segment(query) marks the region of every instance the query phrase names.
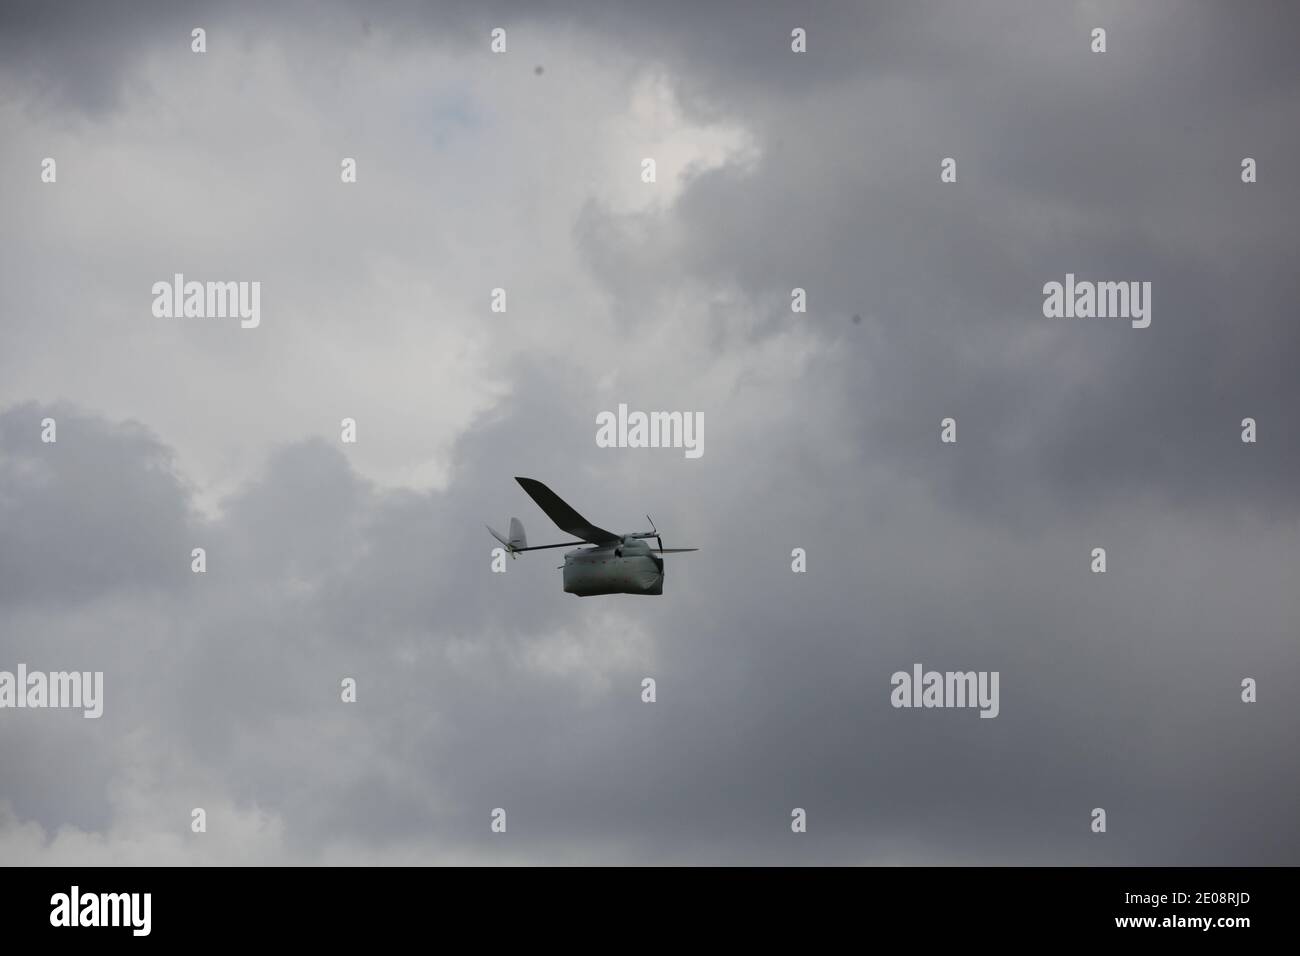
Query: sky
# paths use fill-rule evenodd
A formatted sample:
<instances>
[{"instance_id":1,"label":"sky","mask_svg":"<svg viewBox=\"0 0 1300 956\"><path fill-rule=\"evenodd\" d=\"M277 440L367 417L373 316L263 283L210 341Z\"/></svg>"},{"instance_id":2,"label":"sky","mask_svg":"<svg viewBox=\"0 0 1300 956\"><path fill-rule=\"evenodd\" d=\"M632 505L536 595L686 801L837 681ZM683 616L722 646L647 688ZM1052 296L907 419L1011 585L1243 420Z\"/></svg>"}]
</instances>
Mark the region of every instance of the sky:
<instances>
[{"instance_id":1,"label":"sky","mask_svg":"<svg viewBox=\"0 0 1300 956\"><path fill-rule=\"evenodd\" d=\"M0 670L103 671L105 712L0 709L0 864L1278 865L1299 863L1300 443L1296 442L1300 187L1286 165L1300 150L1300 68L1293 53L1297 13L1288 3L834 3L327 3L12 3L0 11ZM539 478L595 524L624 533L656 525L672 548L662 597L565 595L555 551L523 555L496 574L487 530L520 516L532 545L567 540L512 480ZM891 674L924 669L999 672L1000 713L891 706ZM152 286L173 277L261 283L261 320L155 317ZM619 407L702 414L705 451L598 447L596 415ZM1151 282L1151 322L1044 316L1044 284L1083 280Z\"/></svg>"}]
</instances>

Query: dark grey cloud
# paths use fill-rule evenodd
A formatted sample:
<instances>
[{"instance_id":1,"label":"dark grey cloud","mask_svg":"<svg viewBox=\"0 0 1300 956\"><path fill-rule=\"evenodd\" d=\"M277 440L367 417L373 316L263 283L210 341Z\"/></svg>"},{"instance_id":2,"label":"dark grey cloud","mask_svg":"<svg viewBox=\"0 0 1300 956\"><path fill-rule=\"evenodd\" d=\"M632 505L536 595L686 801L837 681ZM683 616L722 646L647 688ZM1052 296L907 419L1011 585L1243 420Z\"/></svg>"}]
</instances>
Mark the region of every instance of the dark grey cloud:
<instances>
[{"instance_id":1,"label":"dark grey cloud","mask_svg":"<svg viewBox=\"0 0 1300 956\"><path fill-rule=\"evenodd\" d=\"M480 516L519 512L538 541L555 534L510 485L508 461L551 461L553 408L522 404L460 451L466 466L489 456L493 470L470 469L441 496L367 491L335 448L290 446L205 531L212 571L177 585L160 625L164 655L139 660L136 633L111 638L119 659L105 662L116 706L148 728L167 712L166 745L201 757L168 785L225 792L283 818L285 848L306 857L343 838L386 848L421 839L491 858L498 849L481 824L487 808L506 805L520 834L511 847L540 859L904 862L1286 862L1296 849L1285 795L1295 788L1286 756L1297 718L1276 700L1263 718L1236 702L1239 674L1258 673L1271 689L1295 669L1285 651L1296 608L1284 585L1293 545L1259 527L1235 540L1158 510L1139 527L1107 532L1115 566L1105 580L1086 573L1087 528L1017 539L948 512L937 521L926 498L896 487L866 488L856 510L781 492L801 488L802 462L773 463L752 496L716 499L683 523L663 482L630 479L618 496L576 486L570 496L603 518L619 499L669 504L656 520L674 538L706 549L670 565L670 601L620 608L615 622L602 621L603 606L563 595L547 562L515 561L506 576L490 575ZM887 706L887 674L914 662L1002 671L1002 717L901 712ZM7 794L22 814L48 824L95 819L113 762L77 764L77 807L61 810L23 783ZM1096 804L1109 807L1121 838L1091 843L1077 820ZM1284 828L1264 834L1217 817L1226 800ZM783 819L794 806L808 806L816 825L802 844L785 840ZM339 675L357 676L362 700L351 710L336 702ZM790 575L786 542L809 547L811 573ZM659 679L660 703L640 704L639 678L648 672ZM630 622L651 638L612 657ZM15 641L11 650L37 660L43 641ZM539 397L564 386L542 379L525 392ZM18 750L38 729L10 726ZM69 792L46 772L34 773L41 786ZM1200 540L1204 556L1187 560L1188 540ZM101 736L72 748L100 749Z\"/></svg>"},{"instance_id":2,"label":"dark grey cloud","mask_svg":"<svg viewBox=\"0 0 1300 956\"><path fill-rule=\"evenodd\" d=\"M189 551L187 530L191 521L184 484L177 472L169 449L139 423L107 423L72 407L30 404L6 410L0 417L0 525L4 530L4 548L0 552L0 602L7 606L75 607L108 594L131 593L142 597L165 588L175 578L166 570ZM42 442L45 419L53 419L53 443Z\"/></svg>"},{"instance_id":3,"label":"dark grey cloud","mask_svg":"<svg viewBox=\"0 0 1300 956\"><path fill-rule=\"evenodd\" d=\"M617 285L650 250L670 248L681 268L707 284L735 284L771 317L761 329L774 334L788 326L790 288L809 289L811 326L849 351L863 444L880 449L914 478L1009 521L1024 510L1024 494L1044 494L1053 513L1110 498L1154 493L1189 508L1211 507L1233 488L1238 501L1294 513L1297 445L1286 439L1246 448L1238 441L1244 416L1284 429L1298 397L1290 370L1300 361L1294 259L1296 184L1283 171L1249 187L1238 180L1243 155L1273 165L1294 151L1296 70L1274 39L1263 41L1258 61L1242 62L1254 36L1239 17L1215 13L1171 25L1147 8L1117 7L1093 18L1111 31L1105 70L1086 48L1087 27L1065 9L1036 8L1016 28L969 6L929 20L929 30L974 39L939 71L924 60L864 71L826 101L793 90L736 84L735 103L757 126L765 155L755 171L724 168L696 178L668 218L625 225L620 245L618 218L591 214L585 230L594 266L618 294L649 293L658 269L631 290ZM1069 272L1083 279L1144 279L1153 283L1154 324L1140 332L1111 321L1053 321L1042 318L1042 285ZM978 440L955 456L932 441L939 419L953 414ZM958 158L958 184L938 185L939 159ZM1237 85L1208 84L1208 76L1237 76ZM948 74L961 68L971 80L961 84Z\"/></svg>"}]
</instances>

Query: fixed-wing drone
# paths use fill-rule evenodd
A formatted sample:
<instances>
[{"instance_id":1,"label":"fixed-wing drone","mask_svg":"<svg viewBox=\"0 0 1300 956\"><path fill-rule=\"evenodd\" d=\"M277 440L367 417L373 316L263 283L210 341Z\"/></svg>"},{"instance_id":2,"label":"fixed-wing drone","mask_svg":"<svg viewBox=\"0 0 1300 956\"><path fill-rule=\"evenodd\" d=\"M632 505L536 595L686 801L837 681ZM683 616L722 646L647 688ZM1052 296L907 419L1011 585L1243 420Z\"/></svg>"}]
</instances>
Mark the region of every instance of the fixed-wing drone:
<instances>
[{"instance_id":1,"label":"fixed-wing drone","mask_svg":"<svg viewBox=\"0 0 1300 956\"><path fill-rule=\"evenodd\" d=\"M652 531L618 535L592 525L543 483L530 478L516 477L518 483L559 528L582 540L541 546L528 546L523 526L517 517L510 517L508 538L488 526L490 532L513 555L523 552L563 547L578 547L566 554L563 569L563 591L580 596L615 594L661 595L663 590L664 572L663 554L696 551L696 548L664 549L661 536L648 516ZM654 537L660 547L651 549L645 541Z\"/></svg>"}]
</instances>

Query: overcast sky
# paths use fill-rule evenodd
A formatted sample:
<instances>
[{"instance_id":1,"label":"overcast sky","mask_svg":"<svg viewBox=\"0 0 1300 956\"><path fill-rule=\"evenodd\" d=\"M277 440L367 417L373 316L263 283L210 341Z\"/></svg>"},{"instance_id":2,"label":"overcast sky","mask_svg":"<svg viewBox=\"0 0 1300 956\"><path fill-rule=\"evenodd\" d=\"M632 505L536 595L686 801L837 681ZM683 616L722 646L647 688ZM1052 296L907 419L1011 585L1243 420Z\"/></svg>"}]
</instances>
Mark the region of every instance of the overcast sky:
<instances>
[{"instance_id":1,"label":"overcast sky","mask_svg":"<svg viewBox=\"0 0 1300 956\"><path fill-rule=\"evenodd\" d=\"M0 710L0 863L428 863L1299 864L1300 657L1300 375L1297 13L1288 3L596 3L163 3L3 4L0 17L0 669L104 671L104 712ZM600 527L643 531L648 511L672 548L662 597L565 595L556 551L526 555L494 575L484 525L522 518L532 543L566 540L512 480L538 477ZM890 707L890 675L913 667L1000 672L1000 715ZM151 285L180 271L189 279L261 282L261 321L155 318ZM1151 282L1151 321L1044 318L1042 287L1066 277ZM618 407L703 413L705 451L597 448L596 414ZM492 28L507 29L508 53L489 52ZM807 289L808 313L791 313L791 288ZM341 418L357 420L358 443L340 442ZM339 181L343 156L357 159L357 183ZM508 289L507 313L489 310L492 288ZM957 444L939 442L944 417L957 419ZM190 573L193 547L207 549L208 572ZM1258 161L1258 183L1241 182L1242 157ZM790 52L793 28L807 29L808 53ZM940 183L942 158L957 160L957 183ZM1092 548L1107 549L1107 573L1090 572ZM508 811L507 833L489 832L494 807ZM807 833L790 832L793 807L807 809ZM1090 52L1092 28L1107 29L1107 52ZM207 810L207 833L190 832L193 807ZM340 701L342 678L357 680L357 703ZM192 28L206 29L207 53L191 53ZM657 160L657 183L641 182L642 158ZM1244 417L1258 421L1258 442L1240 441ZM41 443L44 417L57 419L57 443Z\"/></svg>"}]
</instances>

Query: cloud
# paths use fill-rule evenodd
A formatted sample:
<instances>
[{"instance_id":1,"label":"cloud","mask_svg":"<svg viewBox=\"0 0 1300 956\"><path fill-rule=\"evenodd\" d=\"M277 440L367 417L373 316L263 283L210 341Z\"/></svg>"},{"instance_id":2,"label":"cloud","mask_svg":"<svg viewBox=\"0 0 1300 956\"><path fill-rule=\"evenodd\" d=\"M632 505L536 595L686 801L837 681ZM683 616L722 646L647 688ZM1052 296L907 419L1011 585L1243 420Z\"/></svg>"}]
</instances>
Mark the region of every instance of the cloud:
<instances>
[{"instance_id":1,"label":"cloud","mask_svg":"<svg viewBox=\"0 0 1300 956\"><path fill-rule=\"evenodd\" d=\"M66 9L5 10L2 187L15 228L0 236L0 665L104 670L105 717L9 710L1 716L0 859L26 863L1294 863L1300 852L1291 751L1300 713L1281 690L1295 680L1296 448L1285 437L1295 394L1293 185L1283 175L1296 77L1275 30L1201 6L1176 19L1134 8L772 6L639 8L552 2L524 16L493 5L332 5L319 14L173 7L71 27ZM648 511L672 548L663 598L577 599L560 591L557 551L525 555L493 575L485 523L521 517L534 544L563 539L511 478L540 477L600 526L640 531ZM194 278L263 281L263 327L152 319L149 286L179 270ZM1041 287L1065 274L1153 282L1153 326L1043 319ZM1000 671L1001 716L892 709L889 675L918 661L932 668ZM619 405L703 412L707 454L595 447L595 414ZM1111 31L1103 65L1085 47L1094 20ZM195 15L211 25L205 58L187 52ZM487 53L487 27L509 26L511 54ZM1259 155L1260 183L1238 181L1240 156ZM791 26L807 26L811 53L788 53ZM639 181L641 157L660 157L657 187ZM1092 807L1108 808L1110 833L1087 831ZM358 184L337 181L342 156L358 158ZM958 159L958 183L938 183L941 157ZM60 162L56 186L36 177L44 155ZM957 445L938 442L939 420L958 419ZM1260 680L1259 704L1240 703L1242 678ZM1260 442L1239 442L1244 416L1259 419ZM1088 573L1095 546L1108 548L1108 574ZM794 806L808 809L808 834L789 833ZM489 832L492 808L508 809L508 834ZM794 286L808 289L809 313L789 312ZM194 806L208 809L209 833L189 831ZM358 420L358 443L339 441L342 417ZM790 573L792 548L807 549L808 574ZM39 441L43 417L58 419L58 443ZM506 314L487 308L496 286L509 289ZM190 573L192 548L206 548L208 572ZM657 679L658 702L641 703L643 677ZM357 703L340 702L342 678L357 680Z\"/></svg>"}]
</instances>

